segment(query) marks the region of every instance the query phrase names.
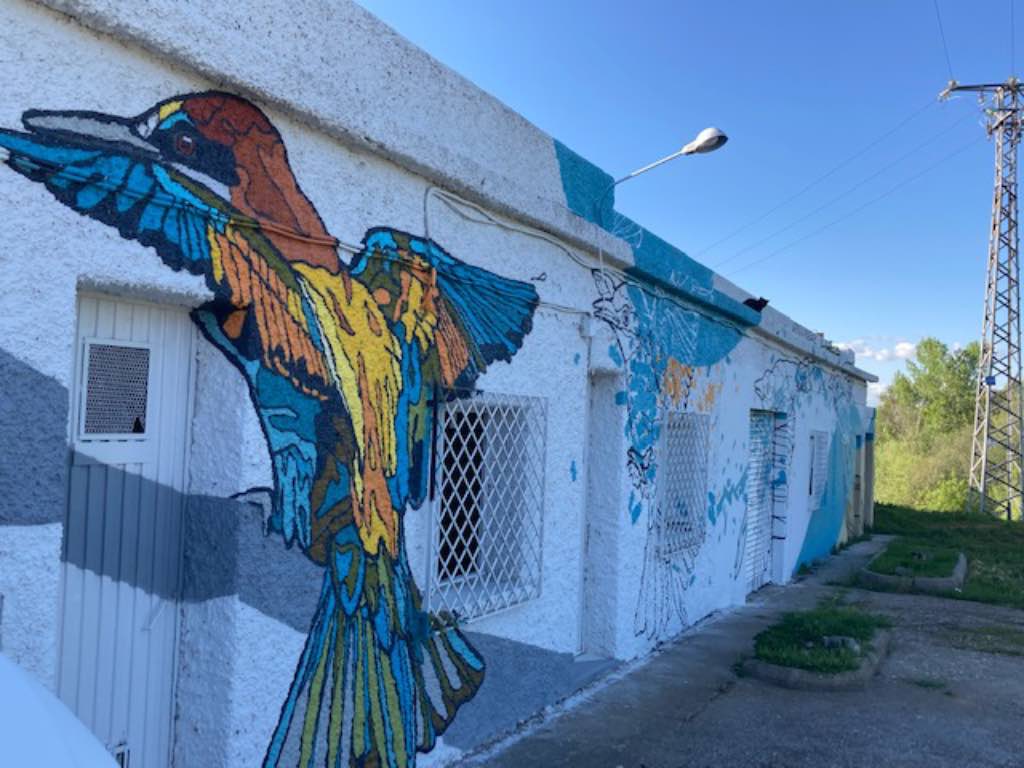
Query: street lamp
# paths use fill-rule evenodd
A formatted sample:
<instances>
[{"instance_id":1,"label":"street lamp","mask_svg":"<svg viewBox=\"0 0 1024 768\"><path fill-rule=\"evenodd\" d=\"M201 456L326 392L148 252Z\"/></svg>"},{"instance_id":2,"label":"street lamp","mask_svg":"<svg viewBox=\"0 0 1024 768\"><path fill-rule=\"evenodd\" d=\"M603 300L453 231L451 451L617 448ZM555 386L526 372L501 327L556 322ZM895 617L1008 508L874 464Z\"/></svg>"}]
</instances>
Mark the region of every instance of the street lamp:
<instances>
[{"instance_id":1,"label":"street lamp","mask_svg":"<svg viewBox=\"0 0 1024 768\"><path fill-rule=\"evenodd\" d=\"M608 194L619 184L644 173L683 155L702 154L716 150L725 144L728 139L727 135L717 128L713 127L708 127L699 132L693 140L677 151L638 169L612 182L597 200L595 214L601 219L601 207Z\"/></svg>"}]
</instances>

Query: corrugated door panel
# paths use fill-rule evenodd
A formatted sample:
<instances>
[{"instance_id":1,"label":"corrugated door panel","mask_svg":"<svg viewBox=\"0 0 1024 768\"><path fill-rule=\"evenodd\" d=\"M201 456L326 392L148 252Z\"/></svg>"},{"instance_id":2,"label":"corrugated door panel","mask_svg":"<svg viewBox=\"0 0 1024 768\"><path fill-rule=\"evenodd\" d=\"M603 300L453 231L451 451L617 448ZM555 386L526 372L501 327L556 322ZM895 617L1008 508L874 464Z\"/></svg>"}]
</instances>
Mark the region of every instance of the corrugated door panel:
<instances>
[{"instance_id":1,"label":"corrugated door panel","mask_svg":"<svg viewBox=\"0 0 1024 768\"><path fill-rule=\"evenodd\" d=\"M65 566L59 686L61 697L110 749L126 747L131 765L158 768L169 765L177 632L177 593L179 580L193 330L185 311L83 295L79 301L76 380L72 403L74 455L70 474L65 541ZM146 392L143 433L105 434L83 433L82 416L87 394L88 363L115 359L105 370L106 381L125 370L120 383L140 381L123 366L149 365L145 391L133 383L136 404ZM105 424L131 423L123 411ZM102 345L95 359L88 354L89 343ZM110 346L126 348L105 358Z\"/></svg>"},{"instance_id":2,"label":"corrugated door panel","mask_svg":"<svg viewBox=\"0 0 1024 768\"><path fill-rule=\"evenodd\" d=\"M94 691L94 726L100 734L110 732L112 727L112 713L115 703L115 697L105 695L108 690L116 690L113 685L116 666L119 662L115 646L118 617L117 606L118 583L114 577L119 563L122 519L124 515L123 501L124 473L120 471L107 471L103 504L101 550L100 560L96 565L102 574L97 641L96 685Z\"/></svg>"},{"instance_id":3,"label":"corrugated door panel","mask_svg":"<svg viewBox=\"0 0 1024 768\"><path fill-rule=\"evenodd\" d=\"M65 528L64 545L64 561L80 563L85 559L85 536L81 534L87 506L89 467L71 466L69 477L68 515ZM84 572L78 568L66 567L64 572L63 599L63 636L81 636L82 616L84 608ZM80 651L79 645L62 641L58 687L64 701L73 707L78 698L78 674L77 655Z\"/></svg>"},{"instance_id":4,"label":"corrugated door panel","mask_svg":"<svg viewBox=\"0 0 1024 768\"><path fill-rule=\"evenodd\" d=\"M125 514L122 520L119 560L116 575L117 622L114 637L114 655L118 662L114 668L113 690L130 692L133 642L133 622L135 614L135 590L132 586L138 547L139 515ZM142 464L125 464L123 495L124 510L140 509ZM111 700L111 733L129 733L129 701L119 702Z\"/></svg>"},{"instance_id":5,"label":"corrugated door panel","mask_svg":"<svg viewBox=\"0 0 1024 768\"><path fill-rule=\"evenodd\" d=\"M155 511L157 504L157 485L150 480L143 480L140 509L150 510L151 514L139 515L139 529L138 552L134 568L139 588L133 590L133 653L131 661L131 680L136 681L145 681L148 675L150 644L149 632L143 631L147 617L152 610L153 603L151 575L155 540ZM148 697L145 685L131 685L128 694L130 705L128 710L129 734L138 735L144 740L146 730Z\"/></svg>"},{"instance_id":6,"label":"corrugated door panel","mask_svg":"<svg viewBox=\"0 0 1024 768\"><path fill-rule=\"evenodd\" d=\"M164 596L177 594L181 552L180 537L184 495L182 491L182 461L172 461L168 458L159 462L159 487L162 498L158 508L158 534L154 562L154 593ZM173 690L177 636L177 609L164 601L150 619L148 630L155 649L152 653L154 663L150 687L154 702L173 702ZM188 342L192 333L191 324L164 322L161 345L170 353L163 358L161 374L163 378L162 391L172 391L182 384L180 367L168 363L173 360L188 360ZM160 421L167 436L162 446L182 446L182 456L187 431L186 400L162 400ZM161 754L169 754L172 717L172 710L148 721L156 731L155 740Z\"/></svg>"}]
</instances>

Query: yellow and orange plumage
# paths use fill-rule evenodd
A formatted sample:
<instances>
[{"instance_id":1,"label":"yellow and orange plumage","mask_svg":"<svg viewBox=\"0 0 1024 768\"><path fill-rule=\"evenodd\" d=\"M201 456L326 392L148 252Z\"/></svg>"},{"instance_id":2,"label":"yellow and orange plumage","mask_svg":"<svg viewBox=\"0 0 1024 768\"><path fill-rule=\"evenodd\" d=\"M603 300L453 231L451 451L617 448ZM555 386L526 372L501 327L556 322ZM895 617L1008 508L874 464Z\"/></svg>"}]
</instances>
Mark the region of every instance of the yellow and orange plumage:
<instances>
[{"instance_id":1,"label":"yellow and orange plumage","mask_svg":"<svg viewBox=\"0 0 1024 768\"><path fill-rule=\"evenodd\" d=\"M533 287L462 263L432 242L389 229L370 229L360 252L348 266L338 258L335 241L295 179L280 135L259 108L227 93L175 96L132 120L88 113L25 112L26 133L0 129L10 168L47 187L60 202L155 250L169 267L204 275L216 298L192 313L200 329L246 377L274 470L272 527L326 569L320 603L277 726L268 746L264 764L412 766L418 750L428 750L483 681L483 661L458 630L423 612L402 541L402 513L426 500L433 418L443 401L467 390L491 361L512 359L530 329L537 298Z\"/></svg>"}]
</instances>

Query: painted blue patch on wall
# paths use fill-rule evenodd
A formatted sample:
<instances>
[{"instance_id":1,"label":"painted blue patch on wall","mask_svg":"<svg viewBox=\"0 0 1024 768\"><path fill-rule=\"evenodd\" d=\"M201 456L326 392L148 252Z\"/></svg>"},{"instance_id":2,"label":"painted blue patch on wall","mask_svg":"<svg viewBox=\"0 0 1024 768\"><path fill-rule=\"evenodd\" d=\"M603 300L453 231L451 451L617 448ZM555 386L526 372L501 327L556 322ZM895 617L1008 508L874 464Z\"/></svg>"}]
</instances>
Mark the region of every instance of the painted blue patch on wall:
<instances>
[{"instance_id":1,"label":"painted blue patch on wall","mask_svg":"<svg viewBox=\"0 0 1024 768\"><path fill-rule=\"evenodd\" d=\"M713 526L724 508L739 500L745 500L749 468L745 467L742 473L735 481L727 480L716 498L716 494L712 491L708 491L708 504L707 515L710 522Z\"/></svg>"},{"instance_id":2,"label":"painted blue patch on wall","mask_svg":"<svg viewBox=\"0 0 1024 768\"><path fill-rule=\"evenodd\" d=\"M829 469L825 489L818 509L812 511L801 550L794 567L794 572L803 564L829 555L836 544L845 521L847 503L853 488L855 454L844 446L844 436L855 434L860 422L858 409L850 403L840 413L838 423L832 435L829 452Z\"/></svg>"}]
</instances>

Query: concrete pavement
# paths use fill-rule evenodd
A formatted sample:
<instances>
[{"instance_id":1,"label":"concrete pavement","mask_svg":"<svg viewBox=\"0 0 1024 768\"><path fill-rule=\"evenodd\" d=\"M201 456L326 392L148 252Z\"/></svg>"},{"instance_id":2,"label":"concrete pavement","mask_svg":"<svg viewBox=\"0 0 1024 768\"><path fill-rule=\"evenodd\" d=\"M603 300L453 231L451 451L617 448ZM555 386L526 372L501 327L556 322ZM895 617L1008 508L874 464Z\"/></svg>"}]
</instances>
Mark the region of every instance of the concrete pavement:
<instances>
[{"instance_id":1,"label":"concrete pavement","mask_svg":"<svg viewBox=\"0 0 1024 768\"><path fill-rule=\"evenodd\" d=\"M848 590L846 599L893 618L893 650L878 675L864 691L816 692L786 690L734 674L734 662L752 650L752 637L784 612L812 607L822 597L833 593L888 540L880 536L845 550L809 577L785 587L769 587L756 594L748 605L702 624L642 664L581 695L566 708L489 750L462 761L459 766L570 768L720 768L739 765L757 768L800 768L902 766L913 768L1024 767L1024 611L924 596Z\"/></svg>"}]
</instances>

